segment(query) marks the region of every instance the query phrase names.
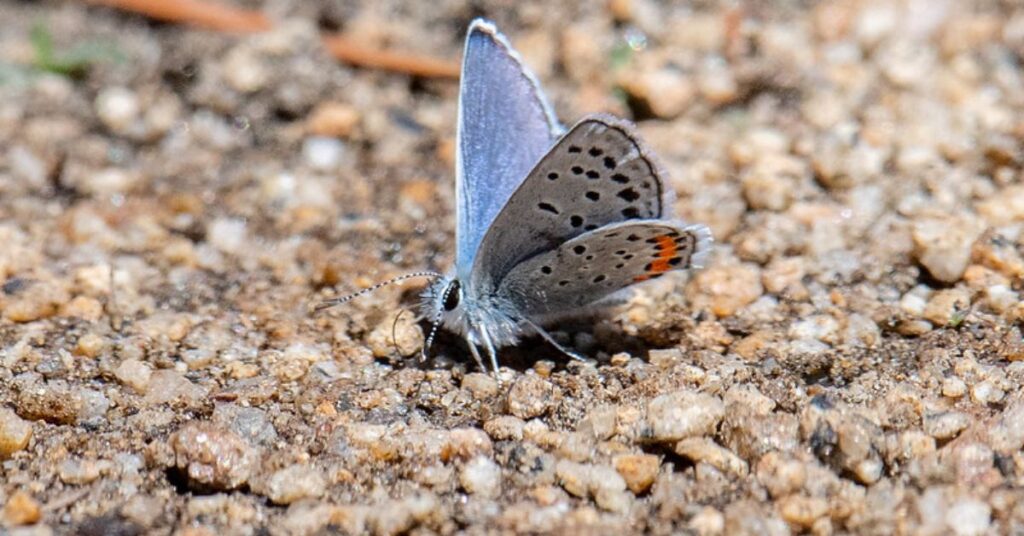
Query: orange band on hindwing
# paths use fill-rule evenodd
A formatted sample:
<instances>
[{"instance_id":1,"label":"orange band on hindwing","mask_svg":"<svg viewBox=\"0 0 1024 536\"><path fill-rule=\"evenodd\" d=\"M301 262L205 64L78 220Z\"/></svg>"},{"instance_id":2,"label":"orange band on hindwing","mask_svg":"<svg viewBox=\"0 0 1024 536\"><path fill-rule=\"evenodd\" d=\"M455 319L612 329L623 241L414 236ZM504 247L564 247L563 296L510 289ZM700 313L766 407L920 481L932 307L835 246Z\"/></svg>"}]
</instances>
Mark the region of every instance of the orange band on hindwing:
<instances>
[{"instance_id":1,"label":"orange band on hindwing","mask_svg":"<svg viewBox=\"0 0 1024 536\"><path fill-rule=\"evenodd\" d=\"M645 267L645 273L634 278L635 283L648 280L670 270L682 260L677 256L678 248L674 237L670 235L660 235L648 241L656 244L657 254L654 260Z\"/></svg>"}]
</instances>

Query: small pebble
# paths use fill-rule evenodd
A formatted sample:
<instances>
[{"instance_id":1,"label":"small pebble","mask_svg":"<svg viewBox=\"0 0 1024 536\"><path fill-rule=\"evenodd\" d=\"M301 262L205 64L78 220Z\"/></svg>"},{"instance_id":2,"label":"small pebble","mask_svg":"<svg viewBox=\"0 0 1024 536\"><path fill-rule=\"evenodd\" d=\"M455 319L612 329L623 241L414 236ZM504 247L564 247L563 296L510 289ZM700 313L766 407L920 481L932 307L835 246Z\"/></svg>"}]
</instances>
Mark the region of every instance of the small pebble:
<instances>
[{"instance_id":1,"label":"small pebble","mask_svg":"<svg viewBox=\"0 0 1024 536\"><path fill-rule=\"evenodd\" d=\"M987 433L991 447L996 451L1002 453L1014 452L1024 447L1024 401L1017 400L1006 407L995 421Z\"/></svg>"},{"instance_id":2,"label":"small pebble","mask_svg":"<svg viewBox=\"0 0 1024 536\"><path fill-rule=\"evenodd\" d=\"M670 369L683 360L682 350L676 348L671 349L651 349L648 353L648 362L652 365L660 369Z\"/></svg>"},{"instance_id":3,"label":"small pebble","mask_svg":"<svg viewBox=\"0 0 1024 536\"><path fill-rule=\"evenodd\" d=\"M707 62L704 68L697 78L697 84L700 94L712 104L719 105L730 103L737 98L739 89L730 69L722 62L716 60Z\"/></svg>"},{"instance_id":4,"label":"small pebble","mask_svg":"<svg viewBox=\"0 0 1024 536\"><path fill-rule=\"evenodd\" d=\"M11 494L4 506L2 511L3 525L8 527L15 526L31 525L37 523L42 517L42 511L40 505L29 493L20 490Z\"/></svg>"},{"instance_id":5,"label":"small pebble","mask_svg":"<svg viewBox=\"0 0 1024 536\"><path fill-rule=\"evenodd\" d=\"M733 315L743 307L753 302L763 294L763 288L758 270L750 265L717 266L713 265L695 274L688 288L688 297L695 307L708 307L717 317L727 317Z\"/></svg>"},{"instance_id":6,"label":"small pebble","mask_svg":"<svg viewBox=\"0 0 1024 536\"><path fill-rule=\"evenodd\" d=\"M136 95L129 89L122 87L109 87L101 90L97 96L94 104L97 115L106 127L116 133L124 133L138 120L140 111L140 104Z\"/></svg>"},{"instance_id":7,"label":"small pebble","mask_svg":"<svg viewBox=\"0 0 1024 536\"><path fill-rule=\"evenodd\" d=\"M129 521L144 529L153 527L164 512L164 501L154 496L138 494L131 497L121 508L121 514Z\"/></svg>"},{"instance_id":8,"label":"small pebble","mask_svg":"<svg viewBox=\"0 0 1024 536\"><path fill-rule=\"evenodd\" d=\"M505 416L499 416L484 423L483 426L484 431L495 441L514 440L518 441L522 439L524 434L524 428L525 422L517 417L507 415Z\"/></svg>"},{"instance_id":9,"label":"small pebble","mask_svg":"<svg viewBox=\"0 0 1024 536\"><path fill-rule=\"evenodd\" d=\"M732 474L741 477L746 476L749 470L748 464L732 452L716 444L710 438L702 438L695 437L681 440L673 450L678 454L695 462L704 462L723 472Z\"/></svg>"},{"instance_id":10,"label":"small pebble","mask_svg":"<svg viewBox=\"0 0 1024 536\"><path fill-rule=\"evenodd\" d=\"M705 506L687 522L687 527L699 536L717 536L724 533L725 525L725 520L723 514L718 510L710 506Z\"/></svg>"},{"instance_id":11,"label":"small pebble","mask_svg":"<svg viewBox=\"0 0 1024 536\"><path fill-rule=\"evenodd\" d=\"M482 400L490 398L498 394L498 384L491 375L483 373L473 373L465 374L460 387L469 391L475 400Z\"/></svg>"},{"instance_id":12,"label":"small pebble","mask_svg":"<svg viewBox=\"0 0 1024 536\"><path fill-rule=\"evenodd\" d=\"M207 487L217 490L228 490L235 489L245 484L257 472L259 461L259 452L234 433L209 423L200 422L187 424L172 434L168 442L174 454L174 465L185 473L192 485L200 489Z\"/></svg>"},{"instance_id":13,"label":"small pebble","mask_svg":"<svg viewBox=\"0 0 1024 536\"><path fill-rule=\"evenodd\" d=\"M712 434L725 413L725 407L721 400L708 394L691 391L679 391L659 396L648 403L644 439L655 442L673 442L690 437L697 437Z\"/></svg>"},{"instance_id":14,"label":"small pebble","mask_svg":"<svg viewBox=\"0 0 1024 536\"><path fill-rule=\"evenodd\" d=\"M312 168L319 171L331 171L338 167L342 161L344 156L345 146L343 142L335 138L318 136L313 136L308 138L303 142L302 151L303 156L307 164Z\"/></svg>"},{"instance_id":15,"label":"small pebble","mask_svg":"<svg viewBox=\"0 0 1024 536\"><path fill-rule=\"evenodd\" d=\"M240 254L248 244L247 231L247 226L245 221L240 219L224 218L218 218L211 223L207 230L207 238L211 244L219 251L230 254Z\"/></svg>"},{"instance_id":16,"label":"small pebble","mask_svg":"<svg viewBox=\"0 0 1024 536\"><path fill-rule=\"evenodd\" d=\"M447 441L445 448L447 452L442 454L445 459L455 457L462 459L467 459L479 455L485 455L490 456L493 452L493 443L488 435L480 429L466 427L464 428L457 428L448 432Z\"/></svg>"},{"instance_id":17,"label":"small pebble","mask_svg":"<svg viewBox=\"0 0 1024 536\"><path fill-rule=\"evenodd\" d=\"M1010 311L1013 307L1021 302L1019 294L1005 285L993 285L985 288L985 304L993 311L1000 314Z\"/></svg>"},{"instance_id":18,"label":"small pebble","mask_svg":"<svg viewBox=\"0 0 1024 536\"><path fill-rule=\"evenodd\" d=\"M32 436L33 429L31 423L22 419L13 411L7 408L0 408L0 459L10 458L13 454L26 448Z\"/></svg>"},{"instance_id":19,"label":"small pebble","mask_svg":"<svg viewBox=\"0 0 1024 536\"><path fill-rule=\"evenodd\" d=\"M79 185L82 190L96 196L107 196L122 195L131 191L141 182L140 176L135 172L119 168L110 167L97 170L85 176Z\"/></svg>"},{"instance_id":20,"label":"small pebble","mask_svg":"<svg viewBox=\"0 0 1024 536\"><path fill-rule=\"evenodd\" d=\"M268 498L273 504L286 505L305 499L314 499L324 494L327 486L327 481L321 472L315 468L308 465L296 464L275 472L262 484L255 487L255 491Z\"/></svg>"},{"instance_id":21,"label":"small pebble","mask_svg":"<svg viewBox=\"0 0 1024 536\"><path fill-rule=\"evenodd\" d=\"M75 279L78 290L93 296L104 296L110 293L113 280L111 268L109 264L102 263L81 267L75 271Z\"/></svg>"},{"instance_id":22,"label":"small pebble","mask_svg":"<svg viewBox=\"0 0 1024 536\"><path fill-rule=\"evenodd\" d=\"M963 380L957 377L949 377L944 380L942 386L942 394L947 397L952 398L959 398L963 396L967 393L967 385Z\"/></svg>"},{"instance_id":23,"label":"small pebble","mask_svg":"<svg viewBox=\"0 0 1024 536\"><path fill-rule=\"evenodd\" d=\"M810 497L803 495L791 495L781 499L778 508L783 519L790 523L807 529L812 527L817 520L827 514L829 509L829 504L825 499L814 497Z\"/></svg>"},{"instance_id":24,"label":"small pebble","mask_svg":"<svg viewBox=\"0 0 1024 536\"><path fill-rule=\"evenodd\" d=\"M765 455L757 462L756 475L759 482L764 485L772 497L782 497L794 493L803 488L807 478L807 467L803 462L789 458L775 450Z\"/></svg>"},{"instance_id":25,"label":"small pebble","mask_svg":"<svg viewBox=\"0 0 1024 536\"><path fill-rule=\"evenodd\" d=\"M424 334L414 315L404 314L400 311L396 311L384 317L366 337L366 342L375 357L382 358L390 356L397 352L402 356L407 357L418 353L425 342Z\"/></svg>"},{"instance_id":26,"label":"small pebble","mask_svg":"<svg viewBox=\"0 0 1024 536\"><path fill-rule=\"evenodd\" d=\"M87 484L94 481L100 477L104 469L109 467L109 462L103 462L91 459L69 458L61 463L58 468L58 473L60 480L66 484L76 485Z\"/></svg>"},{"instance_id":27,"label":"small pebble","mask_svg":"<svg viewBox=\"0 0 1024 536\"><path fill-rule=\"evenodd\" d=\"M638 73L628 73L623 80L623 87L630 96L648 108L655 117L665 119L677 116L689 107L697 94L697 90L690 77L676 69L667 67Z\"/></svg>"},{"instance_id":28,"label":"small pebble","mask_svg":"<svg viewBox=\"0 0 1024 536\"><path fill-rule=\"evenodd\" d=\"M584 433L597 440L606 440L611 438L615 434L616 426L617 407L609 405L603 405L592 408L588 413L586 417L582 420L577 428L578 432Z\"/></svg>"},{"instance_id":29,"label":"small pebble","mask_svg":"<svg viewBox=\"0 0 1024 536\"><path fill-rule=\"evenodd\" d=\"M971 247L980 232L973 220L950 218L944 219L924 220L916 223L913 230L914 250L915 257L935 279L945 283L955 283L962 277L971 257Z\"/></svg>"},{"instance_id":30,"label":"small pebble","mask_svg":"<svg viewBox=\"0 0 1024 536\"><path fill-rule=\"evenodd\" d=\"M562 459L555 465L555 473L564 489L577 497L584 497L593 496L598 505L609 511L620 512L629 505L629 498L624 495L626 488L626 482L616 471L608 467L596 465L578 463Z\"/></svg>"},{"instance_id":31,"label":"small pebble","mask_svg":"<svg viewBox=\"0 0 1024 536\"><path fill-rule=\"evenodd\" d=\"M976 499L965 498L953 503L945 513L945 519L949 528L958 536L978 536L990 533L991 515L991 507L987 504Z\"/></svg>"},{"instance_id":32,"label":"small pebble","mask_svg":"<svg viewBox=\"0 0 1024 536\"><path fill-rule=\"evenodd\" d=\"M828 315L815 315L795 322L790 326L789 333L790 337L796 339L812 339L827 342L833 338L839 328L838 322L832 317Z\"/></svg>"},{"instance_id":33,"label":"small pebble","mask_svg":"<svg viewBox=\"0 0 1024 536\"><path fill-rule=\"evenodd\" d=\"M129 359L120 363L114 372L115 377L123 384L130 387L140 394L145 394L149 385L153 372L151 368L147 363L134 359Z\"/></svg>"},{"instance_id":34,"label":"small pebble","mask_svg":"<svg viewBox=\"0 0 1024 536\"><path fill-rule=\"evenodd\" d=\"M270 78L270 74L257 53L251 47L240 45L233 48L228 52L223 61L223 74L229 85L235 90L241 93L252 93L260 90L267 84Z\"/></svg>"},{"instance_id":35,"label":"small pebble","mask_svg":"<svg viewBox=\"0 0 1024 536\"><path fill-rule=\"evenodd\" d=\"M57 313L61 305L69 301L68 291L61 285L54 281L33 281L25 288L21 290L12 297L7 297L0 293L0 307L4 317L13 322L24 323L51 317Z\"/></svg>"},{"instance_id":36,"label":"small pebble","mask_svg":"<svg viewBox=\"0 0 1024 536\"><path fill-rule=\"evenodd\" d=\"M95 358L101 353L105 346L105 342L104 338L94 333L87 333L79 338L75 348L75 353L81 356L91 358Z\"/></svg>"},{"instance_id":37,"label":"small pebble","mask_svg":"<svg viewBox=\"0 0 1024 536\"><path fill-rule=\"evenodd\" d=\"M982 404L995 404L1001 402L1005 396L1005 392L994 383L987 380L976 383L971 389L971 398L975 401Z\"/></svg>"},{"instance_id":38,"label":"small pebble","mask_svg":"<svg viewBox=\"0 0 1024 536\"><path fill-rule=\"evenodd\" d=\"M528 374L522 376L515 381L508 392L508 407L511 414L522 419L531 419L545 414L557 405L557 399L560 395L554 385L548 381L536 375Z\"/></svg>"},{"instance_id":39,"label":"small pebble","mask_svg":"<svg viewBox=\"0 0 1024 536\"><path fill-rule=\"evenodd\" d=\"M946 289L933 293L922 313L925 319L939 326L953 326L962 319L962 314L970 305L970 299L966 292L956 289Z\"/></svg>"},{"instance_id":40,"label":"small pebble","mask_svg":"<svg viewBox=\"0 0 1024 536\"><path fill-rule=\"evenodd\" d=\"M609 363L613 366L620 367L624 366L628 364L632 358L630 354L624 352L620 352L615 354L610 358Z\"/></svg>"},{"instance_id":41,"label":"small pebble","mask_svg":"<svg viewBox=\"0 0 1024 536\"><path fill-rule=\"evenodd\" d=\"M202 400L206 395L205 389L193 383L180 373L176 371L167 369L163 369L152 372L145 394L145 402L150 405L178 402L192 403Z\"/></svg>"},{"instance_id":42,"label":"small pebble","mask_svg":"<svg viewBox=\"0 0 1024 536\"><path fill-rule=\"evenodd\" d=\"M351 135L361 119L361 115L355 107L343 103L333 102L325 102L318 105L311 113L307 121L307 128L310 133L317 136L347 138Z\"/></svg>"},{"instance_id":43,"label":"small pebble","mask_svg":"<svg viewBox=\"0 0 1024 536\"><path fill-rule=\"evenodd\" d=\"M476 456L465 463L459 475L459 481L461 485L468 493L488 498L493 498L499 495L501 490L501 468L487 456Z\"/></svg>"},{"instance_id":44,"label":"small pebble","mask_svg":"<svg viewBox=\"0 0 1024 536\"><path fill-rule=\"evenodd\" d=\"M265 410L255 407L247 407L232 403L218 404L214 410L212 421L218 424L226 426L240 437L255 446L263 445L268 446L273 444L278 438L276 430Z\"/></svg>"},{"instance_id":45,"label":"small pebble","mask_svg":"<svg viewBox=\"0 0 1024 536\"><path fill-rule=\"evenodd\" d=\"M614 458L613 463L616 470L625 481L628 488L635 494L641 494L648 490L655 481L661 463L657 456L648 454L631 455L621 455Z\"/></svg>"},{"instance_id":46,"label":"small pebble","mask_svg":"<svg viewBox=\"0 0 1024 536\"><path fill-rule=\"evenodd\" d=\"M924 432L930 436L941 440L954 438L971 424L972 419L966 414L954 411L949 411L924 416Z\"/></svg>"}]
</instances>

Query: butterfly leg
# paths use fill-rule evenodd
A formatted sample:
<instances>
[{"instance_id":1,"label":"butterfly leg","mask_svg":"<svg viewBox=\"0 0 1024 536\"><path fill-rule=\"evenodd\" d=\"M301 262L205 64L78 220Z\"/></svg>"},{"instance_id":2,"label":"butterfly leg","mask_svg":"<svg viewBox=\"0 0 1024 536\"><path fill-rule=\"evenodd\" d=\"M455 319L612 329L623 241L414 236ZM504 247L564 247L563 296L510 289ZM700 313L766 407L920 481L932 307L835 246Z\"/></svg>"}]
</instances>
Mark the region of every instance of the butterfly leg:
<instances>
[{"instance_id":1,"label":"butterfly leg","mask_svg":"<svg viewBox=\"0 0 1024 536\"><path fill-rule=\"evenodd\" d=\"M575 360L583 362L587 361L587 359L579 354L564 347L555 340L548 332L532 321L528 319L523 320L527 324L539 335L558 350L567 356Z\"/></svg>"},{"instance_id":2,"label":"butterfly leg","mask_svg":"<svg viewBox=\"0 0 1024 536\"><path fill-rule=\"evenodd\" d=\"M475 340L467 339L467 343L471 353L476 363L481 371L486 371L484 364L476 344Z\"/></svg>"},{"instance_id":3,"label":"butterfly leg","mask_svg":"<svg viewBox=\"0 0 1024 536\"><path fill-rule=\"evenodd\" d=\"M493 373L496 379L498 378L499 366L496 356L497 352L492 340L487 332L481 329L480 333L484 343L484 347L489 356L492 367Z\"/></svg>"}]
</instances>

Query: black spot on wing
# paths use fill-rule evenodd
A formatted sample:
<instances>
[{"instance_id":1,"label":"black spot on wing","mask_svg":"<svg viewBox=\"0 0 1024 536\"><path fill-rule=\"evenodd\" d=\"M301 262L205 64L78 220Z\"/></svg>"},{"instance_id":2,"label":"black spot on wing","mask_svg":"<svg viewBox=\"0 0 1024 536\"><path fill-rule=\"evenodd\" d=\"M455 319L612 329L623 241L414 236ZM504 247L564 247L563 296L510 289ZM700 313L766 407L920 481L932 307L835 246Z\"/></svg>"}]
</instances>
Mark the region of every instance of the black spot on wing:
<instances>
[{"instance_id":1,"label":"black spot on wing","mask_svg":"<svg viewBox=\"0 0 1024 536\"><path fill-rule=\"evenodd\" d=\"M537 204L538 209L558 215L559 213L558 209L549 203L543 202Z\"/></svg>"}]
</instances>

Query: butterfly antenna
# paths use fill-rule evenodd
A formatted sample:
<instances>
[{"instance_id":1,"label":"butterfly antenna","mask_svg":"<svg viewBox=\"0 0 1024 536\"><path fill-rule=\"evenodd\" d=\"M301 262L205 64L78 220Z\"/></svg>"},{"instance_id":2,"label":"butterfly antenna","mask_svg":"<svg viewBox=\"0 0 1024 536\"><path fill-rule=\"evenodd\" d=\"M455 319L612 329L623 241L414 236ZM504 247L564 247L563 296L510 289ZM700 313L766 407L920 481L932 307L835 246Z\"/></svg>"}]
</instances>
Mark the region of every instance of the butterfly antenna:
<instances>
[{"instance_id":1,"label":"butterfly antenna","mask_svg":"<svg viewBox=\"0 0 1024 536\"><path fill-rule=\"evenodd\" d=\"M421 354L420 358L421 362L425 362L428 357L428 353L440 325L443 313L443 308L438 308L438 310L431 322L432 326L427 338L421 350ZM455 290L454 286L449 285L445 290L440 303L445 303L449 296L449 294Z\"/></svg>"},{"instance_id":2,"label":"butterfly antenna","mask_svg":"<svg viewBox=\"0 0 1024 536\"><path fill-rule=\"evenodd\" d=\"M440 274L432 271L422 271L411 273L396 277L390 280L382 282L348 295L327 300L322 302L316 306L315 311L318 312L334 306L342 304L361 296L375 291L383 287L412 278L423 277L428 277L434 279L444 277Z\"/></svg>"}]
</instances>

